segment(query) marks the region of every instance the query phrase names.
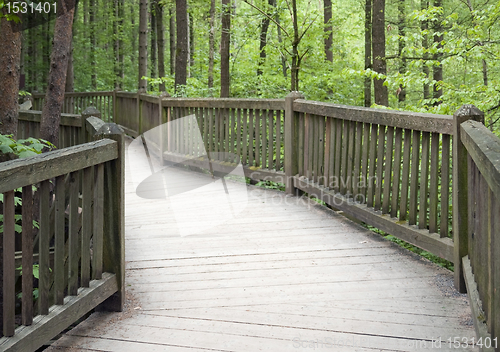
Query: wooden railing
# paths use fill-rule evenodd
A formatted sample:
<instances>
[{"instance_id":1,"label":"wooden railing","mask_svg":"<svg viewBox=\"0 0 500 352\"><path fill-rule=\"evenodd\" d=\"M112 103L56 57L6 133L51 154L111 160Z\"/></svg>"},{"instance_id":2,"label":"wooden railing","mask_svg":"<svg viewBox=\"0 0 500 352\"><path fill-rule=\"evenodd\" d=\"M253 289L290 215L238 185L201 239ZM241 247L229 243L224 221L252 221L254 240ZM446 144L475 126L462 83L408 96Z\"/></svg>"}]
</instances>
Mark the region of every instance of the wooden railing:
<instances>
[{"instance_id":1,"label":"wooden railing","mask_svg":"<svg viewBox=\"0 0 500 352\"><path fill-rule=\"evenodd\" d=\"M475 121L466 121L460 125L462 146L466 152L466 165L462 164L467 180L467 196L460 199L467 204L468 216L464 220L468 223L467 240L467 254L462 258L465 271L465 277L477 333L485 347L491 346L492 348L483 348L483 351L499 351L500 335L500 139L489 131L482 123Z\"/></svg>"},{"instance_id":2,"label":"wooden railing","mask_svg":"<svg viewBox=\"0 0 500 352\"><path fill-rule=\"evenodd\" d=\"M86 123L87 135L80 130L74 133L68 142L77 143L90 135L94 141L53 151L32 157L0 163L0 192L3 196L3 336L0 340L0 351L34 351L99 304L106 310L122 310L124 299L124 168L123 161L124 145L123 134L115 124L106 125L91 118ZM21 324L16 328L16 278L20 275L22 283L21 302ZM21 270L16 264L16 239L20 235L22 239ZM16 213L22 215L22 231L16 235ZM65 124L76 129L81 128L80 117L77 122ZM37 306L33 304L34 291L38 293ZM38 287L33 286L34 274L38 276ZM22 205L14 203L16 197L20 198ZM25 119L20 121L21 126L26 123ZM29 133L26 127L21 133Z\"/></svg>"},{"instance_id":3,"label":"wooden railing","mask_svg":"<svg viewBox=\"0 0 500 352\"><path fill-rule=\"evenodd\" d=\"M90 106L93 106L101 112L103 121L108 122L113 122L114 110L114 97L115 91L103 91L99 92L69 92L65 93L64 101L61 110L62 113L75 114L81 114L84 110ZM33 110L41 111L45 100L45 93L32 93L33 103Z\"/></svg>"}]
</instances>

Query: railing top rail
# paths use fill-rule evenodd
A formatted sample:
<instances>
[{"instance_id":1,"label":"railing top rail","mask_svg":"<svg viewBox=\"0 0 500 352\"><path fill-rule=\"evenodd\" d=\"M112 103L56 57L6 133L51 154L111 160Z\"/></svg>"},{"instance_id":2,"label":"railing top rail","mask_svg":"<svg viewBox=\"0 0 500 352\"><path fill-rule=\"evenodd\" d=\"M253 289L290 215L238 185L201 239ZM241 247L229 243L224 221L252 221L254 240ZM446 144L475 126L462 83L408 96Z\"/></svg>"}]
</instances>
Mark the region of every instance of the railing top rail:
<instances>
[{"instance_id":1,"label":"railing top rail","mask_svg":"<svg viewBox=\"0 0 500 352\"><path fill-rule=\"evenodd\" d=\"M500 139L490 131L480 122L469 120L461 124L461 138L462 142L488 184L494 194L500 195Z\"/></svg>"},{"instance_id":2,"label":"railing top rail","mask_svg":"<svg viewBox=\"0 0 500 352\"><path fill-rule=\"evenodd\" d=\"M85 97L104 96L111 96L115 93L112 91L97 91L95 92L66 92L64 93L65 97ZM33 98L41 98L45 97L45 93L32 93Z\"/></svg>"},{"instance_id":3,"label":"railing top rail","mask_svg":"<svg viewBox=\"0 0 500 352\"><path fill-rule=\"evenodd\" d=\"M372 123L406 129L411 129L429 132L434 132L451 135L453 134L453 116L447 115L439 115L401 111L388 110L371 108L349 106L336 104L313 101L309 101L302 99L298 99L294 101L294 111L325 116L354 121L368 123Z\"/></svg>"},{"instance_id":4,"label":"railing top rail","mask_svg":"<svg viewBox=\"0 0 500 352\"><path fill-rule=\"evenodd\" d=\"M21 187L37 183L58 176L118 158L118 149L117 142L107 139L97 141L88 143L58 150L53 151L35 156L6 162L0 164L0 193L6 192Z\"/></svg>"},{"instance_id":5,"label":"railing top rail","mask_svg":"<svg viewBox=\"0 0 500 352\"><path fill-rule=\"evenodd\" d=\"M81 115L76 114L61 113L60 125L64 126L68 126L81 127ZM19 120L25 121L36 122L40 122L41 118L41 111L33 110L23 110L19 112Z\"/></svg>"},{"instance_id":6,"label":"railing top rail","mask_svg":"<svg viewBox=\"0 0 500 352\"><path fill-rule=\"evenodd\" d=\"M226 108L249 109L281 110L284 110L285 104L285 99L251 99L229 98L162 98L162 107L171 107L214 108Z\"/></svg>"}]
</instances>

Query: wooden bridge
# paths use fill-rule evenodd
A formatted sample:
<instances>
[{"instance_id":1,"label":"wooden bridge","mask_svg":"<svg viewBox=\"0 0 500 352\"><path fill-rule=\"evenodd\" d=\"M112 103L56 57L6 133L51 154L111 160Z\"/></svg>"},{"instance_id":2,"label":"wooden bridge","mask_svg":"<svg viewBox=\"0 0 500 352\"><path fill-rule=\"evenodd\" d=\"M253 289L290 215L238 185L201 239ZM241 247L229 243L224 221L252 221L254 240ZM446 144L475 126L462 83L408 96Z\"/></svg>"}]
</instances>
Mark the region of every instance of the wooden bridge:
<instances>
[{"instance_id":1,"label":"wooden bridge","mask_svg":"<svg viewBox=\"0 0 500 352\"><path fill-rule=\"evenodd\" d=\"M481 124L482 114L472 106L464 106L453 117L349 107L308 101L293 93L284 100L176 99L121 92L67 94L64 110L79 114L85 103L104 104L103 113L87 110L83 115L66 115L61 128L61 146L77 145L51 153L50 160L68 160L56 171L45 155L0 165L1 192L5 194L4 214L13 214L13 190L42 182L48 211L40 218L39 253L30 246L22 247L23 268L31 266L28 257L53 269L41 274L37 315L30 311L28 295L22 295L22 324L15 329L15 313L5 301L14 302L14 290L4 296L4 336L0 341L0 350L35 350L97 305L99 310L55 342L49 350L137 351L141 348L154 351L216 350L221 351L292 350L405 351L440 349L494 350L499 328L499 240L500 142ZM414 256L359 224L371 225L455 263L455 274ZM14 223L4 216L4 263L13 262L15 251ZM36 134L37 112L20 114L20 134ZM255 182L269 180L286 184L286 193L245 185L243 175ZM137 138L128 149L112 125L104 125L97 117L120 124L129 135ZM13 266L4 265L4 289L15 280ZM208 206L217 200L227 205L227 212L216 213L221 207ZM114 139L81 144L104 134ZM138 176L142 187L152 192L138 192ZM455 288L464 293L467 287L470 303ZM56 176L55 190L47 185ZM23 287L23 292L31 293L32 287ZM119 314L102 310L124 310Z\"/></svg>"}]
</instances>

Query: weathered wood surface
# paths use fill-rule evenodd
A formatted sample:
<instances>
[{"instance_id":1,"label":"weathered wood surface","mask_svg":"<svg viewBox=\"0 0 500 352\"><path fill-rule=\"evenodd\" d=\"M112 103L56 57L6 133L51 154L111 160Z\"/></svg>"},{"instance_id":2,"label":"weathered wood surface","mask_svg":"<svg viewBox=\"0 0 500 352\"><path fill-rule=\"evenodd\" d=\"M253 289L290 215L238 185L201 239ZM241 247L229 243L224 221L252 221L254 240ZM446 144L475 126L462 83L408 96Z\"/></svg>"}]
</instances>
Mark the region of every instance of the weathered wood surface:
<instances>
[{"instance_id":1,"label":"weathered wood surface","mask_svg":"<svg viewBox=\"0 0 500 352\"><path fill-rule=\"evenodd\" d=\"M255 109L284 110L285 102L283 99L251 99L229 98L163 98L162 103L163 107L185 107L208 108L224 108L247 109ZM141 99L146 96L145 95L141 95Z\"/></svg>"},{"instance_id":2,"label":"weathered wood surface","mask_svg":"<svg viewBox=\"0 0 500 352\"><path fill-rule=\"evenodd\" d=\"M47 350L96 351L263 351L328 350L373 352L378 350L405 351L434 350L431 345L432 338L475 337L466 296L455 292L451 273L410 254L377 235L312 201L250 186L245 186L248 196L245 210L224 224L200 229L197 235L181 237L177 224L178 216L193 220L188 226L195 227L207 219L205 205L197 198L192 199L188 214L175 214L178 209L174 198L151 200L138 197L127 173L126 196L126 283L128 299L125 313L96 313L58 340ZM127 169L134 168L134 157L129 154ZM195 176L179 170L181 179ZM454 350L443 343L439 350L449 351Z\"/></svg>"}]
</instances>

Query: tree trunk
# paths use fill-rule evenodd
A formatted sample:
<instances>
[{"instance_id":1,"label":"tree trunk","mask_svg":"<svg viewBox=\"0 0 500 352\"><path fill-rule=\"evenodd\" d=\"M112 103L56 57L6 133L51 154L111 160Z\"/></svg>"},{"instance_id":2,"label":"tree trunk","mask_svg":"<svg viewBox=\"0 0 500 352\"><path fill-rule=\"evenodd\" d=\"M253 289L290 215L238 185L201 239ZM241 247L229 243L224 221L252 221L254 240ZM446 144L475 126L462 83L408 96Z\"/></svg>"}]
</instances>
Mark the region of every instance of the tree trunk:
<instances>
[{"instance_id":1,"label":"tree trunk","mask_svg":"<svg viewBox=\"0 0 500 352\"><path fill-rule=\"evenodd\" d=\"M69 54L71 43L75 0L66 0L61 2L62 10L62 14L57 17L55 23L53 45L47 91L42 111L40 126L40 137L58 146L58 136L61 112L61 108L64 100L64 92L66 77Z\"/></svg>"},{"instance_id":2,"label":"tree trunk","mask_svg":"<svg viewBox=\"0 0 500 352\"><path fill-rule=\"evenodd\" d=\"M194 62L195 62L194 58L195 48L195 43L194 38L195 40L194 22L194 18L190 12L188 17L189 23L189 53L188 57L189 57L188 61L190 67L194 66ZM189 73L189 77L191 77L190 71Z\"/></svg>"},{"instance_id":3,"label":"tree trunk","mask_svg":"<svg viewBox=\"0 0 500 352\"><path fill-rule=\"evenodd\" d=\"M96 21L97 5L97 0L90 0L90 11L89 15L90 27L90 52L91 74L91 85L93 90L97 90L96 57L96 31L97 25Z\"/></svg>"},{"instance_id":4,"label":"tree trunk","mask_svg":"<svg viewBox=\"0 0 500 352\"><path fill-rule=\"evenodd\" d=\"M436 106L441 103L441 98L443 94L442 88L439 86L439 82L443 80L443 69L441 61L442 61L442 55L441 51L443 47L441 43L443 40L443 28L441 24L443 20L441 15L438 15L438 19L434 23L434 41L437 45L437 52L433 56L434 61L438 62L433 65L433 78L434 82L433 89L433 95L434 101L433 105ZM434 0L434 7L442 7L442 0Z\"/></svg>"},{"instance_id":5,"label":"tree trunk","mask_svg":"<svg viewBox=\"0 0 500 352\"><path fill-rule=\"evenodd\" d=\"M138 89L141 91L147 91L147 80L142 78L147 76L147 54L148 56L147 47L148 18L148 0L140 0L139 28L139 58L138 81Z\"/></svg>"},{"instance_id":6,"label":"tree trunk","mask_svg":"<svg viewBox=\"0 0 500 352\"><path fill-rule=\"evenodd\" d=\"M176 43L175 32L176 34L175 22L174 11L171 10L173 9L169 9L169 33L170 55L170 75L174 75L175 71L176 53Z\"/></svg>"},{"instance_id":7,"label":"tree trunk","mask_svg":"<svg viewBox=\"0 0 500 352\"><path fill-rule=\"evenodd\" d=\"M213 88L213 75L214 65L215 43L215 0L210 0L209 21L209 54L208 77L208 87L209 89ZM210 90L210 96L212 93Z\"/></svg>"},{"instance_id":8,"label":"tree trunk","mask_svg":"<svg viewBox=\"0 0 500 352\"><path fill-rule=\"evenodd\" d=\"M158 50L157 43L157 36L156 32L157 26L157 10L158 0L151 0L150 5L150 21L151 33L150 38L151 42L150 55L150 61L151 65L150 70L150 74L151 78L157 78L157 54Z\"/></svg>"},{"instance_id":9,"label":"tree trunk","mask_svg":"<svg viewBox=\"0 0 500 352\"><path fill-rule=\"evenodd\" d=\"M187 71L188 49L188 29L187 6L187 0L176 0L176 48L175 71L175 91L177 92L179 86L186 85L187 79Z\"/></svg>"},{"instance_id":10,"label":"tree trunk","mask_svg":"<svg viewBox=\"0 0 500 352\"><path fill-rule=\"evenodd\" d=\"M398 34L399 38L398 43L398 56L400 61L399 66L399 73L403 75L406 73L407 67L405 58L403 56L403 52L405 43L404 40L406 32L405 27L405 0L399 0L398 5ZM401 83L398 90L398 102L403 103L406 98L406 88Z\"/></svg>"},{"instance_id":11,"label":"tree trunk","mask_svg":"<svg viewBox=\"0 0 500 352\"><path fill-rule=\"evenodd\" d=\"M292 56L291 79L291 91L299 91L299 68L300 64L299 60L298 47L300 41L299 37L298 24L297 11L297 7L296 0L292 0L292 16L294 32L294 38L292 44Z\"/></svg>"},{"instance_id":12,"label":"tree trunk","mask_svg":"<svg viewBox=\"0 0 500 352\"><path fill-rule=\"evenodd\" d=\"M222 13L221 46L221 86L220 97L229 97L230 93L230 35L231 25L230 21L231 15L231 0L222 0Z\"/></svg>"},{"instance_id":13,"label":"tree trunk","mask_svg":"<svg viewBox=\"0 0 500 352\"><path fill-rule=\"evenodd\" d=\"M365 64L364 66L365 70L372 69L372 0L365 0ZM364 77L364 107L370 107L372 103L371 96L371 77Z\"/></svg>"},{"instance_id":14,"label":"tree trunk","mask_svg":"<svg viewBox=\"0 0 500 352\"><path fill-rule=\"evenodd\" d=\"M280 25L280 20L279 13L280 12L276 11L276 17L275 19L277 24L277 31L278 43L281 45L283 41L282 36ZM281 62L283 75L286 79L287 77L287 71L288 67L287 66L285 54L281 53ZM276 3L275 6L276 8Z\"/></svg>"},{"instance_id":15,"label":"tree trunk","mask_svg":"<svg viewBox=\"0 0 500 352\"><path fill-rule=\"evenodd\" d=\"M427 62L429 58L427 51L428 47L428 36L427 32L428 28L428 21L424 20L421 24L422 38L422 46L424 50L423 61L423 66L422 70L427 80L429 77L430 71L428 65L427 67ZM423 88L423 94L424 100L430 99L431 97L428 83L424 81ZM428 5L428 0L421 0L421 9L423 10L427 9Z\"/></svg>"},{"instance_id":16,"label":"tree trunk","mask_svg":"<svg viewBox=\"0 0 500 352\"><path fill-rule=\"evenodd\" d=\"M156 26L157 41L158 53L158 76L161 78L165 77L165 55L164 57L165 49L164 33L163 14L163 5L158 2L156 8L157 13ZM166 90L164 81L162 81L159 86L160 93Z\"/></svg>"},{"instance_id":17,"label":"tree trunk","mask_svg":"<svg viewBox=\"0 0 500 352\"><path fill-rule=\"evenodd\" d=\"M331 48L332 46L333 40L331 20L332 18L332 4L331 0L324 0L324 22L325 26L324 29L325 35L324 44L325 56L327 61L333 62L333 53Z\"/></svg>"},{"instance_id":18,"label":"tree trunk","mask_svg":"<svg viewBox=\"0 0 500 352\"><path fill-rule=\"evenodd\" d=\"M113 23L114 43L113 48L115 61L114 62L114 77L115 75L114 84L114 88L119 90L121 81L120 72L120 37L119 14L119 9L120 5L119 0L113 0Z\"/></svg>"},{"instance_id":19,"label":"tree trunk","mask_svg":"<svg viewBox=\"0 0 500 352\"><path fill-rule=\"evenodd\" d=\"M2 51L0 55L0 110L0 133L6 135L12 135L17 139L18 111L19 80L20 70L21 46L21 32L19 26L11 23L4 18L0 18L0 31L1 33L0 40Z\"/></svg>"},{"instance_id":20,"label":"tree trunk","mask_svg":"<svg viewBox=\"0 0 500 352\"><path fill-rule=\"evenodd\" d=\"M373 3L372 37L373 57L373 66L375 72L386 75L385 43L385 0L374 0ZM388 106L388 90L386 86L384 86L385 79L374 79L375 103L381 105Z\"/></svg>"},{"instance_id":21,"label":"tree trunk","mask_svg":"<svg viewBox=\"0 0 500 352\"><path fill-rule=\"evenodd\" d=\"M267 16L264 16L261 21L260 41L259 56L259 60L258 64L257 75L262 75L263 71L262 72L262 67L265 63L267 54L266 56L267 35L270 22L271 8L266 11ZM275 0L268 0L269 6L274 7Z\"/></svg>"},{"instance_id":22,"label":"tree trunk","mask_svg":"<svg viewBox=\"0 0 500 352\"><path fill-rule=\"evenodd\" d=\"M78 6L78 1L75 2L75 7L73 19L73 27L71 39L70 50L68 61L68 65L66 77L65 92L73 92L74 90L74 72L73 57L73 53L74 45L73 45L75 34L76 36L76 30L74 26L76 17L77 16ZM69 112L73 113L73 106L71 103L71 111Z\"/></svg>"}]
</instances>

